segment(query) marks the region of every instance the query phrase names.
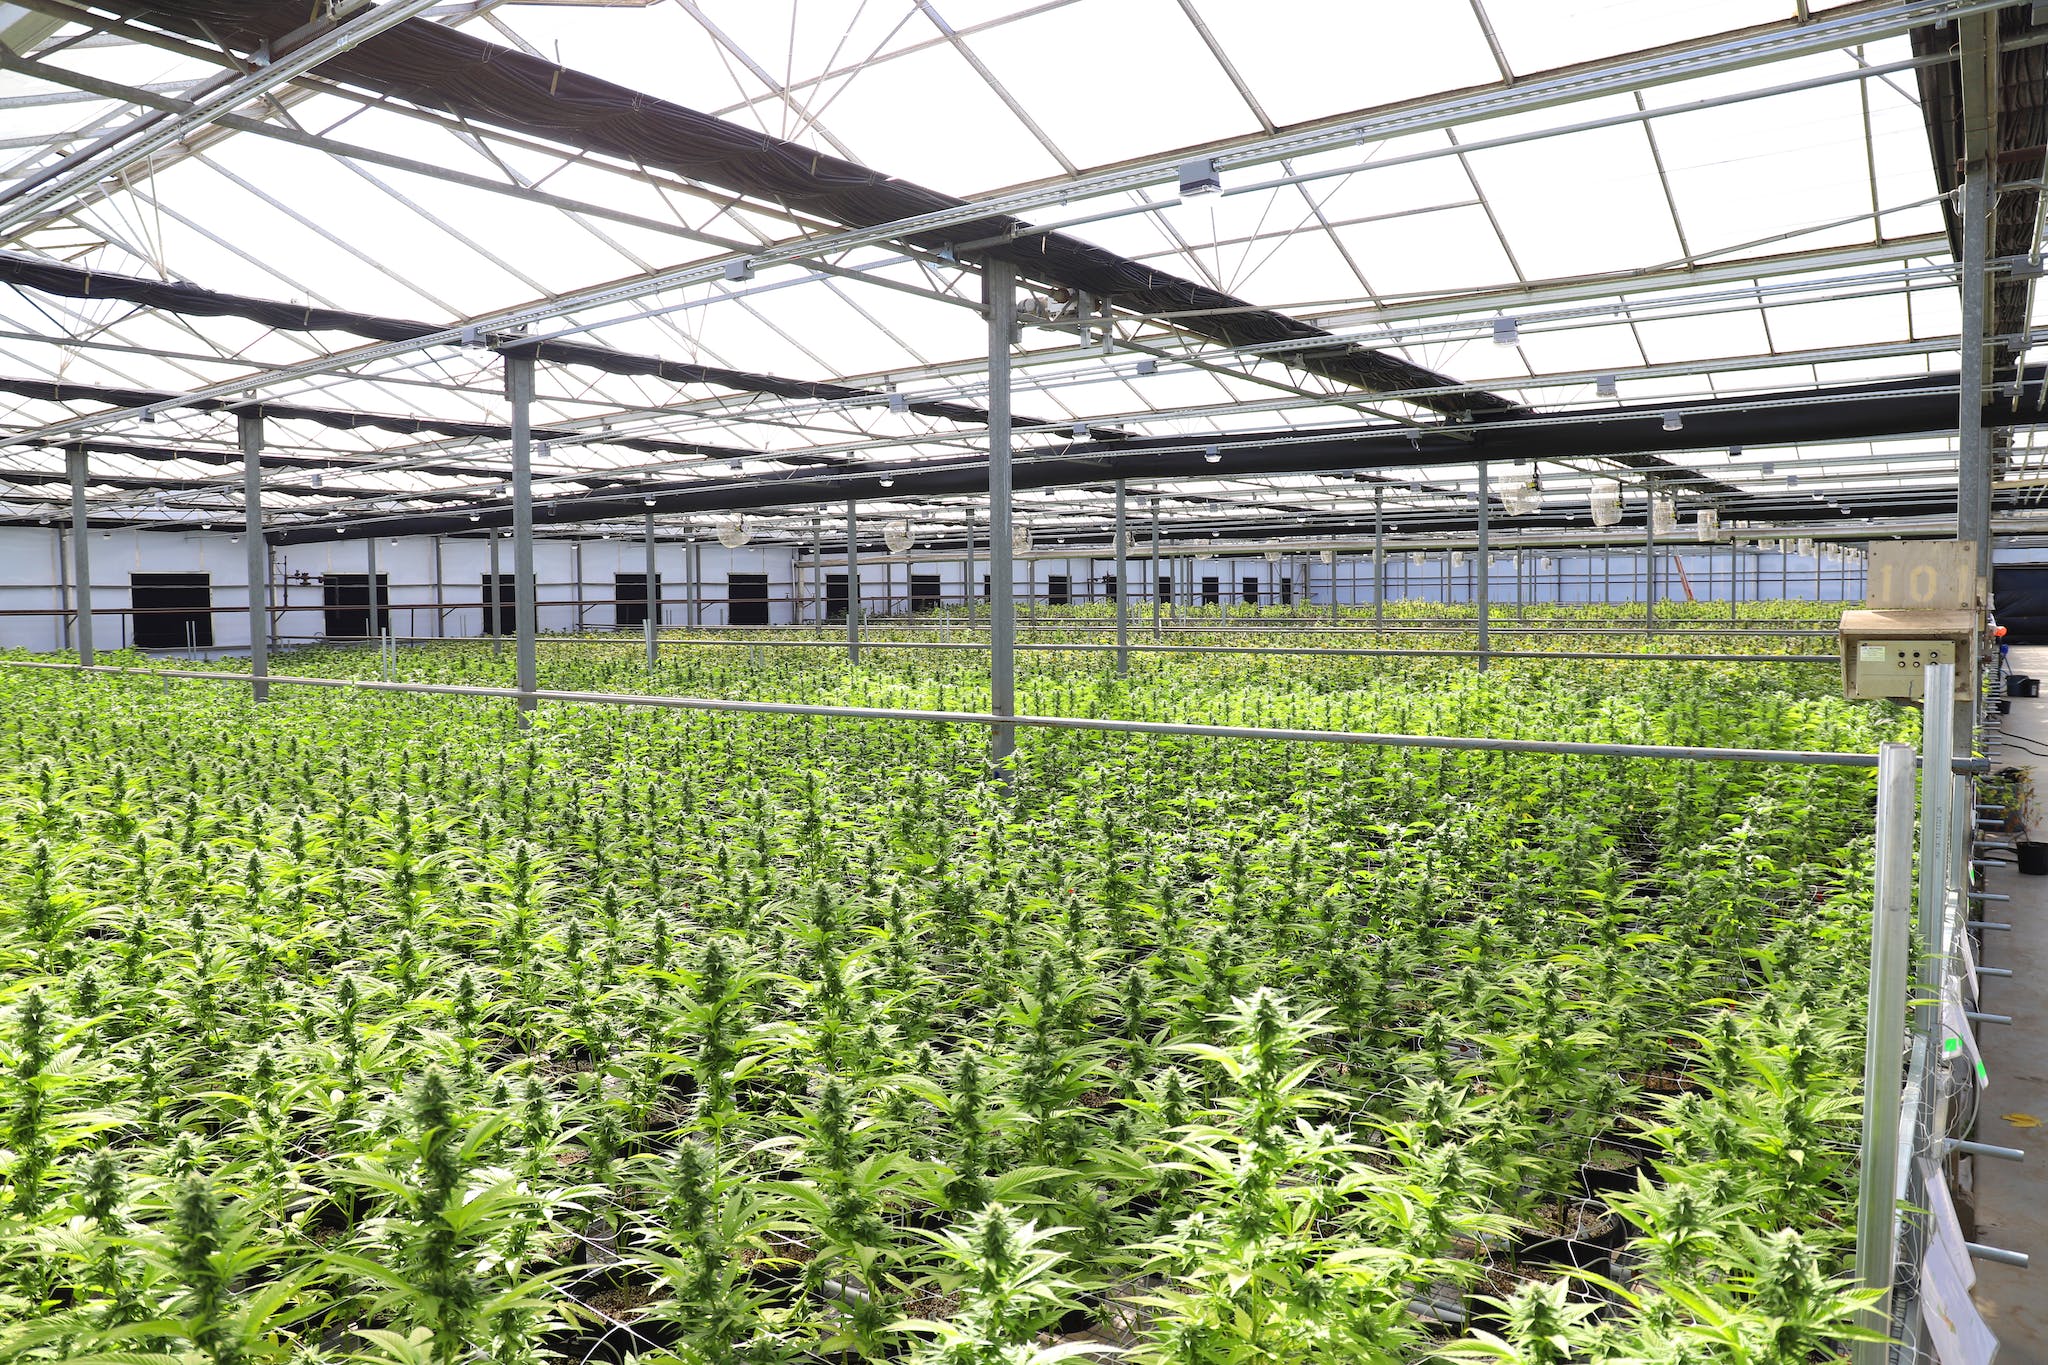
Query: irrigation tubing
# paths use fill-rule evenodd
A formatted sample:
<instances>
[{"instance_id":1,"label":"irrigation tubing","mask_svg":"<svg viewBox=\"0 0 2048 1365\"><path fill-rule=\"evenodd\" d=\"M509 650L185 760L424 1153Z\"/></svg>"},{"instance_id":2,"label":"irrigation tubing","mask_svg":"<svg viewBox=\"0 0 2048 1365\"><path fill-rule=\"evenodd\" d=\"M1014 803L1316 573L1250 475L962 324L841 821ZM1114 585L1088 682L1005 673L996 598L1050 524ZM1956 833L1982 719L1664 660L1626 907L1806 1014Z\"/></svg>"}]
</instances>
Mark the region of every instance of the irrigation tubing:
<instances>
[{"instance_id":1,"label":"irrigation tubing","mask_svg":"<svg viewBox=\"0 0 2048 1365\"><path fill-rule=\"evenodd\" d=\"M1002 716L978 712L875 708L635 694L536 689L528 694L514 688L323 678L272 674L266 679L272 686L298 686L516 701L528 697L538 701L880 721L989 726L999 725L1157 736L1685 761L1778 763L1875 769L1880 757L1873 753L1723 748L1283 729L1028 715ZM254 683L253 675L232 672L152 669L1 659L0 667L221 683ZM1953 770L1968 773L1989 771L1986 760L1957 758Z\"/></svg>"}]
</instances>

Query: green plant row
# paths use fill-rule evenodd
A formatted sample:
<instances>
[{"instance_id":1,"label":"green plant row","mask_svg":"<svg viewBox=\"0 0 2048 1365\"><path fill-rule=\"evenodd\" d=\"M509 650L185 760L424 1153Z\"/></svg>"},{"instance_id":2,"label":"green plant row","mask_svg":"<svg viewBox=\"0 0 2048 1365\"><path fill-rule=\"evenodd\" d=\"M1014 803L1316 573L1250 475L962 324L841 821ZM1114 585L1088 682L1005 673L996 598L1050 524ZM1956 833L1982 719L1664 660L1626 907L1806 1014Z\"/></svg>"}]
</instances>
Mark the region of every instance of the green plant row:
<instances>
[{"instance_id":1,"label":"green plant row","mask_svg":"<svg viewBox=\"0 0 2048 1365\"><path fill-rule=\"evenodd\" d=\"M0 671L0 1110L0 1359L129 1361L842 1360L1031 1361L1081 1354L1165 1362L1473 1359L1809 1362L1847 1341L1872 783L1858 770L1459 754L1025 732L1013 785L990 782L974 728L548 706L524 730L501 702L291 691L260 707L237 687ZM1387 730L1435 726L1869 751L1900 722L1778 675L1672 674L1575 665L1488 674L1387 675L1385 660L1317 661L1311 669L1158 669L1117 684L1088 658L1040 672L1044 705ZM789 659L747 684L730 649L675 647L661 682L957 706L967 673ZM548 656L557 686L619 687L645 665L596 650ZM406 676L494 678L487 646L404 652ZM366 657L330 650L292 667L359 670Z\"/></svg>"}]
</instances>

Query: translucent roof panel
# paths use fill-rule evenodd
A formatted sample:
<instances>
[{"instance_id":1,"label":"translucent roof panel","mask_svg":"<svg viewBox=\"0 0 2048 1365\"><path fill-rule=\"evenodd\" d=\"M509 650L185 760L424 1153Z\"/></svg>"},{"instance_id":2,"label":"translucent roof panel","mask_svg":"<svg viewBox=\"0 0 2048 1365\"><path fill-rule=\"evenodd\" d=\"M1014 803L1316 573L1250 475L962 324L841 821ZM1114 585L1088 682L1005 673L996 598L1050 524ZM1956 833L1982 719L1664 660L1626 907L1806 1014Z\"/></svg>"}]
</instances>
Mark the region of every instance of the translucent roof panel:
<instances>
[{"instance_id":1,"label":"translucent roof panel","mask_svg":"<svg viewBox=\"0 0 2048 1365\"><path fill-rule=\"evenodd\" d=\"M1789 33L1834 6L1785 0L1472 0L1406 7L1305 0L1280 8L1203 0L922 0L916 5L805 6L788 0L441 7L427 19L492 48L509 81L499 100L421 109L362 70L317 69L166 148L79 184L74 201L9 226L4 250L93 272L246 296L221 310L0 285L0 466L80 429L144 453L103 452L109 469L232 495L233 416L181 404L194 391L315 410L275 426L273 450L333 459L317 489L280 463L280 509L318 516L360 496L502 499L509 409L497 347L529 339L612 351L542 360L533 420L549 429L542 484L564 494L627 476L730 483L871 462L900 466L979 455L989 394L980 243L953 240L980 208L912 237L889 228L905 183L968 202L997 196L1035 231L998 246L1024 273L1013 395L1025 458L1092 424L1101 436L1254 436L1357 424L1435 425L1464 403L1552 412L1910 379L1950 369L1961 315L1916 75L1907 36L1891 30L1777 62L1718 61L1726 35ZM146 7L94 36L64 26L29 43L30 70L0 73L8 143L0 185L61 172L64 156L134 122L149 97L222 79L221 57L154 27ZM522 117L510 89L568 72L615 84L617 128L581 128L563 107ZM1508 107L1558 69L1615 70L1611 89ZM650 131L631 120L673 104L730 122L749 150L703 146L696 114ZM1221 155L1223 193L1180 197L1179 164ZM457 345L389 340L405 321L470 333ZM368 315L342 326L290 324L291 309ZM1878 451L1842 449L1814 461L1885 468ZM1319 475L1285 485L1304 498L1334 498ZM61 401L24 389L57 380L83 387ZM1222 477L1204 493L1258 506ZM180 441L206 461L170 460Z\"/></svg>"}]
</instances>

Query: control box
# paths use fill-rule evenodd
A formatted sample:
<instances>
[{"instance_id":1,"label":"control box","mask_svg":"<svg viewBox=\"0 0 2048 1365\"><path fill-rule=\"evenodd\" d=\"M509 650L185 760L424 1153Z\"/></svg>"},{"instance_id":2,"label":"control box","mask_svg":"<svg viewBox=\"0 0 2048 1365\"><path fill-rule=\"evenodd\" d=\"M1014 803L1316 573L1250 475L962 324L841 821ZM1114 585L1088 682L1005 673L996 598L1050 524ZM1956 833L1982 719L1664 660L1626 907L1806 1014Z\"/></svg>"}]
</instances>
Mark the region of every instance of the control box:
<instances>
[{"instance_id":1,"label":"control box","mask_svg":"<svg viewBox=\"0 0 2048 1365\"><path fill-rule=\"evenodd\" d=\"M1842 615L1839 632L1845 696L1853 700L1923 700L1925 667L1933 662L1957 665L1953 700L1968 701L1976 656L1975 639L1977 612L1957 610L1866 610L1849 610Z\"/></svg>"}]
</instances>

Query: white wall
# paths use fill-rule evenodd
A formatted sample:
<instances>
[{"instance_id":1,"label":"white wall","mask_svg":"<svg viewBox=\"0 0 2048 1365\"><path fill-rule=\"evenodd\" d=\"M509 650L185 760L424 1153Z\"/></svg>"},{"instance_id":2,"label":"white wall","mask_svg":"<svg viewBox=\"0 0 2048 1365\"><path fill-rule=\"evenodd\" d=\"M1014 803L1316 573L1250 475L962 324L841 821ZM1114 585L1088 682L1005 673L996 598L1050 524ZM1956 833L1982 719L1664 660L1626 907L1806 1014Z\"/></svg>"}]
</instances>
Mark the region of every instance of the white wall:
<instances>
[{"instance_id":1,"label":"white wall","mask_svg":"<svg viewBox=\"0 0 2048 1365\"><path fill-rule=\"evenodd\" d=\"M225 532L93 531L90 545L97 644L116 649L131 640L129 575L138 572L204 572L212 576L215 645L245 648L248 639L243 545ZM433 638L482 634L482 578L490 569L490 543L480 537L378 540L376 569L389 578L390 618L395 634ZM1861 599L1863 566L1791 554L1700 546L1679 548L1660 558L1660 598L1673 601L1686 595L1674 563L1682 563L1696 600ZM68 622L54 613L64 607L69 537L56 527L0 527L0 647L56 650L72 644ZM636 538L535 543L539 630L609 629L615 625L614 574L644 572L644 545ZM727 573L767 574L771 624L822 618L822 576L844 572L843 549L827 542L821 564L786 547L700 545L700 625L727 625ZM1177 557L1162 562L1176 580L1175 602L1198 602L1203 578L1215 576L1229 605L1240 604L1242 579L1258 578L1262 602L1271 602L1279 576L1291 576L1296 604L1327 604L1334 584L1339 603L1368 604L1373 597L1370 555L1356 553L1330 565L1296 554L1273 566L1257 555ZM365 541L280 546L273 553L273 605L281 608L280 643L324 637L323 574L366 572ZM1645 590L1640 552L1555 553L1547 570L1530 551L1524 587L1529 602L1640 602ZM967 568L958 557L922 559L909 556L864 560L860 577L864 607L869 616L906 612L912 573L937 575L946 604L962 602ZM1417 567L1404 552L1386 556L1386 600L1472 601L1473 557L1447 575L1442 552ZM1044 598L1050 575L1068 574L1076 602L1102 602L1113 558L1081 555L1016 562L1015 589ZM664 625L691 625L689 546L665 542L656 546ZM1511 604L1518 599L1512 553L1496 552L1488 589L1493 602ZM1138 552L1125 565L1135 601L1143 604L1150 562ZM499 571L511 573L511 544L501 537ZM987 560L977 555L973 587L979 597Z\"/></svg>"},{"instance_id":2,"label":"white wall","mask_svg":"<svg viewBox=\"0 0 2048 1365\"><path fill-rule=\"evenodd\" d=\"M244 546L228 533L116 530L92 532L89 546L96 644L103 649L121 648L131 641L129 575L139 572L208 573L211 579L215 646L244 649L248 642ZM490 571L490 543L480 538L402 538L375 542L376 569L387 578L393 633L429 637L476 636L484 629L482 578ZM0 527L0 647L49 651L72 646L68 593L70 536L56 527ZM614 574L645 572L644 546L639 540L582 542L541 541L535 544L537 627L544 632L611 628L616 623ZM272 552L273 608L279 610L279 643L324 638L323 575L367 572L370 551L362 539L278 547ZM771 623L785 624L795 619L790 574L794 554L786 547L728 549L713 542L701 547L701 624L727 624L726 575L731 572L767 574ZM662 579L664 625L688 625L689 549L680 543L657 545L657 572ZM511 575L512 544L500 540L499 573Z\"/></svg>"}]
</instances>

